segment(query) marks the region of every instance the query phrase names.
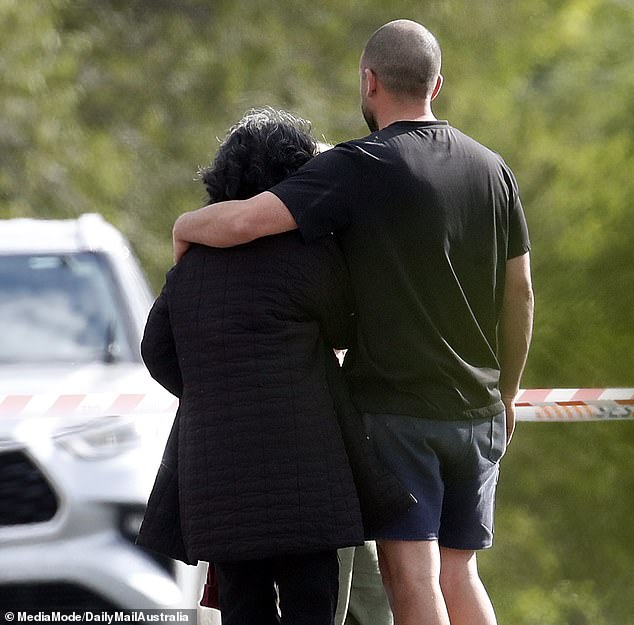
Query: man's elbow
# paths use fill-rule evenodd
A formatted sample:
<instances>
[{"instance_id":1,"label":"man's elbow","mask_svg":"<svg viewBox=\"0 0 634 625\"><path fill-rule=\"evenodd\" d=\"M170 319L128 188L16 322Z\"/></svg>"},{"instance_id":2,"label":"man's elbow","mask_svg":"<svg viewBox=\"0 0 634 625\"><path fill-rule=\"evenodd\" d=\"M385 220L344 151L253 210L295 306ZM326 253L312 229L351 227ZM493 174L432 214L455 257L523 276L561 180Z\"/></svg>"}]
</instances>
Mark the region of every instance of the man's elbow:
<instances>
[{"instance_id":1,"label":"man's elbow","mask_svg":"<svg viewBox=\"0 0 634 625\"><path fill-rule=\"evenodd\" d=\"M534 306L534 291L531 282L528 280L517 284L515 284L511 290L511 296L518 301L523 303L526 307L533 308Z\"/></svg>"},{"instance_id":2,"label":"man's elbow","mask_svg":"<svg viewBox=\"0 0 634 625\"><path fill-rule=\"evenodd\" d=\"M519 284L515 284L505 295L504 309L508 310L508 312L514 319L525 318L524 324L532 326L535 305L533 288L530 282Z\"/></svg>"},{"instance_id":3,"label":"man's elbow","mask_svg":"<svg viewBox=\"0 0 634 625\"><path fill-rule=\"evenodd\" d=\"M532 303L534 298L530 266L530 260L529 253L525 255L511 259L507 262L505 283L504 287L505 299L509 299L528 303Z\"/></svg>"}]
</instances>

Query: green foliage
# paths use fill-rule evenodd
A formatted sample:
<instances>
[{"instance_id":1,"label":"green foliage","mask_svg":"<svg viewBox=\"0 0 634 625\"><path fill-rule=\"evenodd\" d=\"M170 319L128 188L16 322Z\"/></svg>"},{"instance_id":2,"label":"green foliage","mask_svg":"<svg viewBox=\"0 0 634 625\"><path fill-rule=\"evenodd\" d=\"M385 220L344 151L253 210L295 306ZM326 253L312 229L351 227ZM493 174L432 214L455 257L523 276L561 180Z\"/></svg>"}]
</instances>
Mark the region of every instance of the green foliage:
<instances>
[{"instance_id":1,"label":"green foliage","mask_svg":"<svg viewBox=\"0 0 634 625\"><path fill-rule=\"evenodd\" d=\"M0 217L61 217L99 211L129 236L157 289L171 261L170 230L175 216L203 204L204 192L195 172L212 158L218 139L247 108L268 104L288 108L312 120L316 134L334 142L366 133L358 108L357 64L364 41L378 25L400 16L423 21L437 34L443 48L445 85L434 106L437 114L503 155L517 175L531 230L537 309L534 341L524 386L632 386L634 268L631 253L634 195L634 58L631 53L634 12L628 0L519 0L510 4L488 0L393 0L324 0L318 3L214 0L100 0L0 0L0 101ZM480 557L482 567L502 622L517 625L625 625L632 623L629 578L634 565L632 522L633 433L631 422L595 425L521 425L505 463L501 484L496 548Z\"/></svg>"},{"instance_id":2,"label":"green foliage","mask_svg":"<svg viewBox=\"0 0 634 625\"><path fill-rule=\"evenodd\" d=\"M632 568L634 536L634 527L631 522L634 506L630 493L634 491L634 429L630 421L603 423L520 423L502 468L496 517L496 544L493 550L480 556L481 568L503 622L525 625L634 625L634 617L627 587Z\"/></svg>"}]
</instances>

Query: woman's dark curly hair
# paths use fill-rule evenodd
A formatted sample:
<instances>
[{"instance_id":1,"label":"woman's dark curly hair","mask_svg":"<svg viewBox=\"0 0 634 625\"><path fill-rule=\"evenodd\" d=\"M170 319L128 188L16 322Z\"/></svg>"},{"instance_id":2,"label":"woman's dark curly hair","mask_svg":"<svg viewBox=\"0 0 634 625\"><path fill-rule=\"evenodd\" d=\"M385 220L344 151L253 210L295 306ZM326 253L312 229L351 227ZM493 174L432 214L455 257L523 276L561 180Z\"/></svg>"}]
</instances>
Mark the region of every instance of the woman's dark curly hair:
<instances>
[{"instance_id":1,"label":"woman's dark curly hair","mask_svg":"<svg viewBox=\"0 0 634 625\"><path fill-rule=\"evenodd\" d=\"M212 165L199 171L208 193L210 203L228 200L246 199L266 190L286 178L314 156L317 151L317 144L310 132L310 123L285 111L268 108L249 110L242 119L231 128L219 148Z\"/></svg>"}]
</instances>

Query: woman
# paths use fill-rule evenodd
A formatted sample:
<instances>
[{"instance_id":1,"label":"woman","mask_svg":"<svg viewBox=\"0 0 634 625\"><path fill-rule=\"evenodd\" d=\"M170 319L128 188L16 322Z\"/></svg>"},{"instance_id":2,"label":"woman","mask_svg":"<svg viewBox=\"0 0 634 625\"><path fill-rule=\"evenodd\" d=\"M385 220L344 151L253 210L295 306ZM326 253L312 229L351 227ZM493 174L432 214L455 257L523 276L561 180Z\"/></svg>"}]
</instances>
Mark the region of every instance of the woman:
<instances>
[{"instance_id":1,"label":"woman","mask_svg":"<svg viewBox=\"0 0 634 625\"><path fill-rule=\"evenodd\" d=\"M358 501L325 372L335 358L331 347L344 347L350 339L352 311L346 266L333 238L306 245L297 232L288 232L230 249L213 249L195 245L168 274L164 289L150 312L142 344L143 359L154 378L180 398L180 405L138 539L140 544L192 564L202 560L214 563L218 581L220 606L224 625L278 623L277 599L282 623L332 624L337 602L337 547L362 544L363 534ZM250 112L228 133L211 167L201 173L212 202L250 197L275 185L311 158L317 149L306 122L284 112L268 109Z\"/></svg>"}]
</instances>

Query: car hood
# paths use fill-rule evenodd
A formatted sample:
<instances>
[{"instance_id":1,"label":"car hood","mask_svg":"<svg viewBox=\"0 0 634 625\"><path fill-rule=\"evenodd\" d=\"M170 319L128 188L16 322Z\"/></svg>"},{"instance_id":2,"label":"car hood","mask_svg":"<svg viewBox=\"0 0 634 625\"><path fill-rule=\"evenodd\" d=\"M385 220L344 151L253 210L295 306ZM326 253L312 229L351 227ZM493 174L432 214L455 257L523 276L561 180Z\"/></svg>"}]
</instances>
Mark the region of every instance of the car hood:
<instances>
[{"instance_id":1,"label":"car hood","mask_svg":"<svg viewBox=\"0 0 634 625\"><path fill-rule=\"evenodd\" d=\"M119 363L110 365L97 363L78 367L46 366L0 366L0 453L22 450L45 472L58 491L81 501L121 501L145 503L152 487L177 406L177 400L154 381L141 363Z\"/></svg>"},{"instance_id":2,"label":"car hood","mask_svg":"<svg viewBox=\"0 0 634 625\"><path fill-rule=\"evenodd\" d=\"M0 395L25 395L54 394L63 395L101 393L143 393L161 388L151 377L142 363L118 363L114 364L90 363L85 365L0 365Z\"/></svg>"},{"instance_id":3,"label":"car hood","mask_svg":"<svg viewBox=\"0 0 634 625\"><path fill-rule=\"evenodd\" d=\"M85 422L99 417L112 416L148 417L162 415L171 420L179 402L151 378L142 363L125 363L109 364L94 363L83 366L30 366L22 365L0 366L0 430L5 432L19 423L28 420L33 423L38 422L45 429Z\"/></svg>"},{"instance_id":4,"label":"car hood","mask_svg":"<svg viewBox=\"0 0 634 625\"><path fill-rule=\"evenodd\" d=\"M135 423L134 430L138 429L142 437L138 441L149 448L143 461L154 467L158 462L177 407L177 400L153 380L142 363L126 363L108 364L96 363L73 367L53 366L0 366L0 451L18 447L28 446L33 454L46 464L54 449L52 439L61 432L84 428L91 424L108 427L127 427L126 423ZM151 476L146 480L151 485Z\"/></svg>"}]
</instances>

